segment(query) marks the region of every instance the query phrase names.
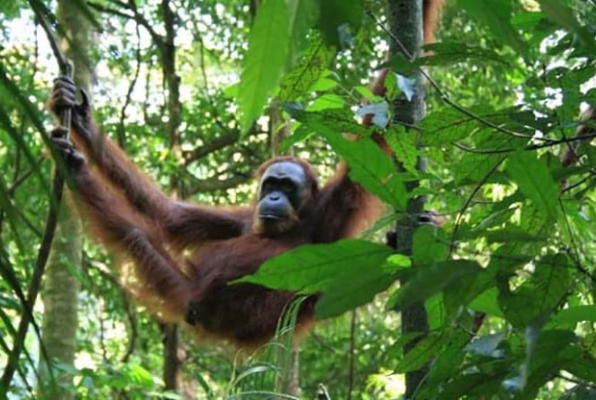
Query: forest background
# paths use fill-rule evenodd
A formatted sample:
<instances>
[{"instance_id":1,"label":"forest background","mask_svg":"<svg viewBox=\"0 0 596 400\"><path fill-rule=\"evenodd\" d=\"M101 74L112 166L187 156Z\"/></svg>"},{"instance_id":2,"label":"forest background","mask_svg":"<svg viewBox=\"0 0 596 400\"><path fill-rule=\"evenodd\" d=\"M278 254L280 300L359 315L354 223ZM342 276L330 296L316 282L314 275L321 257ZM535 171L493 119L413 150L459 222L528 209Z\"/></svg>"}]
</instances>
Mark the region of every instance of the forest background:
<instances>
[{"instance_id":1,"label":"forest background","mask_svg":"<svg viewBox=\"0 0 596 400\"><path fill-rule=\"evenodd\" d=\"M596 3L592 0L461 0L447 2L435 43L414 61L394 50L387 62L386 53L403 41L384 14L397 0L219 0L57 0L3 0L0 4L0 335L0 398L207 398L301 398L366 399L397 398L405 392L404 374L422 371L422 379L408 392L416 398L580 399L596 397L596 266L595 149L574 139L580 111L596 106ZM288 272L273 261L255 280L269 286L327 293L317 310L320 318L335 317L319 324L294 352L283 339L256 354L238 355L226 348L198 343L183 327L164 325L144 311L120 285L114 259L88 239L72 201L52 202L53 163L45 145L54 123L45 106L53 79L61 73L41 23L45 20L74 64L76 82L93 96L94 116L103 128L160 186L178 197L214 206L251 203L255 168L272 155L290 153L313 162L323 180L332 175L340 159L348 160L354 178L390 205L393 211L355 242L340 242L328 248L302 248L280 262L296 266ZM384 245L386 232L405 217L415 217L409 205L418 198L447 220L442 228L423 226L416 231L405 254L396 254ZM412 123L386 123L401 111L394 107L421 93L421 81L426 89L426 116ZM348 131L366 137L374 131L383 133L398 159L395 165L366 140L351 142L336 139ZM410 309L423 303L424 324L403 334L399 311ZM387 99L374 96L367 87L379 69L391 67ZM580 161L564 166L559 157L571 148ZM374 114L372 128L359 125L363 114ZM317 269L291 261L308 259ZM594 133L588 129L581 141L589 142ZM60 207L56 232L52 222Z\"/></svg>"}]
</instances>

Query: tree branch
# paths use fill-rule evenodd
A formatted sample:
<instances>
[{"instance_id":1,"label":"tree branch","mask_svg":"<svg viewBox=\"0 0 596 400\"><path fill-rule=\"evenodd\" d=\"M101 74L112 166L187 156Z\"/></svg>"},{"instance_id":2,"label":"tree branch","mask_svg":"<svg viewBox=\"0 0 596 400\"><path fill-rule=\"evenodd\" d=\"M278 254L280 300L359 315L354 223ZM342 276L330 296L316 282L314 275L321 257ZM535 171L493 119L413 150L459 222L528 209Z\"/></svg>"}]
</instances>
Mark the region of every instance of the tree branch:
<instances>
[{"instance_id":1,"label":"tree branch","mask_svg":"<svg viewBox=\"0 0 596 400\"><path fill-rule=\"evenodd\" d=\"M117 129L118 133L117 137L118 137L119 146L125 151L126 145L126 136L125 127L126 111L129 105L130 105L132 93L135 87L138 80L140 74L141 64L141 41L139 29L139 24L137 23L135 27L137 40L136 57L136 63L137 63L134 77L130 84L126 95L124 104L121 110L120 121Z\"/></svg>"},{"instance_id":2,"label":"tree branch","mask_svg":"<svg viewBox=\"0 0 596 400\"><path fill-rule=\"evenodd\" d=\"M233 131L233 132L219 136L219 137L202 146L198 147L193 150L184 153L185 165L188 165L197 160L211 153L221 149L229 145L233 144L237 142L240 136L239 131Z\"/></svg>"},{"instance_id":3,"label":"tree branch","mask_svg":"<svg viewBox=\"0 0 596 400\"><path fill-rule=\"evenodd\" d=\"M145 28L161 50L164 48L164 38L154 30L152 25L143 15L139 13L135 3L131 2L129 4L116 0L109 0L111 3L116 5L133 13L133 16L122 12L102 5L97 3L93 3L89 2L89 5L101 12L107 13L130 19L134 19L137 23Z\"/></svg>"},{"instance_id":4,"label":"tree branch","mask_svg":"<svg viewBox=\"0 0 596 400\"><path fill-rule=\"evenodd\" d=\"M195 181L189 185L188 192L191 196L198 193L212 192L217 191L230 189L235 187L243 183L250 181L253 177L250 175L239 174L223 180L217 177L204 180L199 180L195 177Z\"/></svg>"},{"instance_id":5,"label":"tree branch","mask_svg":"<svg viewBox=\"0 0 596 400\"><path fill-rule=\"evenodd\" d=\"M64 191L64 179L58 168L54 173L51 206L47 217L46 226L38 252L34 271L29 286L26 299L23 305L26 311L21 317L11 353L8 359L1 382L3 388L8 389L14 375L22 349L23 349L26 335L31 322L35 323L32 312L41 286L42 279L49 256L57 225L58 219L59 205ZM28 2L40 24L46 33L49 42L63 76L72 77L73 73L73 66L61 50L56 37L42 10L38 10L38 4L30 0ZM71 110L67 108L61 111L60 120L61 127L70 130L71 122ZM49 368L50 378L54 381L53 370ZM42 352L47 360L47 354L42 346Z\"/></svg>"}]
</instances>

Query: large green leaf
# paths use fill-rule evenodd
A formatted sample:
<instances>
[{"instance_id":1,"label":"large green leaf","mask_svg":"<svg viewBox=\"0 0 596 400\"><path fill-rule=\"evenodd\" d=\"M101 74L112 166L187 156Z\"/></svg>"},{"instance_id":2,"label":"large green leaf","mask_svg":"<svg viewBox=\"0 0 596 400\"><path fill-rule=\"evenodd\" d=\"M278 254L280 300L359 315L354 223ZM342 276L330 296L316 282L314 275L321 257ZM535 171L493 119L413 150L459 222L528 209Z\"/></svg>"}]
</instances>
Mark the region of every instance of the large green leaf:
<instances>
[{"instance_id":1,"label":"large green leaf","mask_svg":"<svg viewBox=\"0 0 596 400\"><path fill-rule=\"evenodd\" d=\"M355 121L353 112L345 108L339 109L333 109L316 112L307 112L302 109L301 104L296 107L292 104L288 104L286 109L292 117L309 127L312 131L317 133L321 130L325 133L333 133L339 136L345 133L350 133L367 135L372 132L371 128L361 125Z\"/></svg>"},{"instance_id":2,"label":"large green leaf","mask_svg":"<svg viewBox=\"0 0 596 400\"><path fill-rule=\"evenodd\" d=\"M529 335L526 331L526 358L520 369L522 374L521 379L521 386L523 390L516 396L516 399L530 400L537 398L537 392L547 381L551 379L553 373L560 369L565 362L575 358L577 359L581 358L581 353L575 348L569 345L577 339L572 331L556 330L538 332Z\"/></svg>"},{"instance_id":3,"label":"large green leaf","mask_svg":"<svg viewBox=\"0 0 596 400\"><path fill-rule=\"evenodd\" d=\"M288 66L292 65L296 57L304 47L307 41L309 31L316 21L319 13L318 0L287 0L287 7L289 20L290 40L288 58Z\"/></svg>"},{"instance_id":4,"label":"large green leaf","mask_svg":"<svg viewBox=\"0 0 596 400\"><path fill-rule=\"evenodd\" d=\"M432 334L421 339L410 351L406 353L395 368L395 372L400 373L404 373L417 370L426 364L429 359L437 354L441 348L443 344L447 339L447 335L444 333L439 334Z\"/></svg>"},{"instance_id":5,"label":"large green leaf","mask_svg":"<svg viewBox=\"0 0 596 400\"><path fill-rule=\"evenodd\" d=\"M352 0L348 1L342 0L320 0L320 14L319 27L325 40L328 44L340 47L344 47L349 46L352 38L357 32L362 24L364 7L362 0Z\"/></svg>"},{"instance_id":6,"label":"large green leaf","mask_svg":"<svg viewBox=\"0 0 596 400\"><path fill-rule=\"evenodd\" d=\"M490 374L476 372L472 372L456 378L450 381L436 398L438 400L445 400L458 399L468 397L473 394L480 394L477 398L482 398L485 394L492 398L491 394L496 394L502 385L501 381L506 372L497 370ZM499 367L504 370L503 365L498 364L493 367L493 371Z\"/></svg>"},{"instance_id":7,"label":"large green leaf","mask_svg":"<svg viewBox=\"0 0 596 400\"><path fill-rule=\"evenodd\" d=\"M260 284L271 288L292 290L304 293L315 293L326 288L344 275L353 275L355 271L366 271L369 267L383 271L382 267L389 256L393 253L392 249L386 246L359 240L344 240L332 244L304 245L265 262L255 274L241 278L237 282L247 282Z\"/></svg>"},{"instance_id":8,"label":"large green leaf","mask_svg":"<svg viewBox=\"0 0 596 400\"><path fill-rule=\"evenodd\" d=\"M470 334L462 329L446 329L446 339L443 346L433 357L433 366L426 382L429 390L425 393L424 389L420 391L420 396L415 396L422 399L436 398L436 391L432 394L432 387L442 386L449 380L455 376L458 372L462 363L466 357L465 347L470 341Z\"/></svg>"},{"instance_id":9,"label":"large green leaf","mask_svg":"<svg viewBox=\"0 0 596 400\"><path fill-rule=\"evenodd\" d=\"M558 324L575 324L583 321L596 322L596 305L584 305L582 306L577 306L564 309L559 312L552 318L552 322Z\"/></svg>"},{"instance_id":10,"label":"large green leaf","mask_svg":"<svg viewBox=\"0 0 596 400\"><path fill-rule=\"evenodd\" d=\"M307 94L314 84L319 81L329 66L335 55L335 51L329 47L324 45L320 40L313 40L309 48L302 57L294 69L287 73L280 84L280 92L278 97L280 101L295 101L302 96Z\"/></svg>"},{"instance_id":11,"label":"large green leaf","mask_svg":"<svg viewBox=\"0 0 596 400\"><path fill-rule=\"evenodd\" d=\"M556 220L558 213L558 206L559 190L552 177L545 161L537 158L535 152L523 151L518 151L509 156L508 160L507 169L508 173L519 187L520 191L547 217Z\"/></svg>"},{"instance_id":12,"label":"large green leaf","mask_svg":"<svg viewBox=\"0 0 596 400\"><path fill-rule=\"evenodd\" d=\"M279 80L286 64L290 43L289 18L285 0L265 0L260 7L250 34L249 43L249 48L244 61L244 67L241 78L238 97L238 102L242 115L241 121L243 129L247 130L251 124L260 114L268 97L272 92Z\"/></svg>"},{"instance_id":13,"label":"large green leaf","mask_svg":"<svg viewBox=\"0 0 596 400\"><path fill-rule=\"evenodd\" d=\"M454 185L458 186L461 185L477 184L480 182L485 183L490 182L492 176L495 179L498 174L498 169L503 162L505 157L501 155L481 155L468 153L463 156L458 164L453 167L455 180Z\"/></svg>"},{"instance_id":14,"label":"large green leaf","mask_svg":"<svg viewBox=\"0 0 596 400\"><path fill-rule=\"evenodd\" d=\"M317 312L320 317L334 316L370 301L376 293L384 290L395 280L395 276L389 273L383 267L394 250L386 246L359 240L347 240L330 244L306 245L269 260L263 264L255 274L244 277L235 282L254 283L277 289L283 289L306 293L315 293L322 292L323 296L317 308Z\"/></svg>"},{"instance_id":15,"label":"large green leaf","mask_svg":"<svg viewBox=\"0 0 596 400\"><path fill-rule=\"evenodd\" d=\"M372 301L375 295L386 290L396 280L395 276L388 274L385 268L378 269L376 265L365 271L361 270L356 274L337 280L325 290L320 300L316 305L316 312L317 318L323 319L338 316L345 312Z\"/></svg>"},{"instance_id":16,"label":"large green leaf","mask_svg":"<svg viewBox=\"0 0 596 400\"><path fill-rule=\"evenodd\" d=\"M398 210L404 210L406 206L408 195L402 179L396 173L396 168L389 157L381 151L373 141L368 139L363 139L358 142L353 142L345 139L335 133L328 133L321 132L336 152L344 158L348 163L350 167L350 177L362 184L366 189L393 206Z\"/></svg>"},{"instance_id":17,"label":"large green leaf","mask_svg":"<svg viewBox=\"0 0 596 400\"><path fill-rule=\"evenodd\" d=\"M448 287L453 283L469 275L478 273L481 269L477 263L473 261L463 260L451 260L425 267L416 268L415 275L409 279L405 285L392 294L386 307L398 310L403 310L414 303L425 300Z\"/></svg>"},{"instance_id":18,"label":"large green leaf","mask_svg":"<svg viewBox=\"0 0 596 400\"><path fill-rule=\"evenodd\" d=\"M594 343L593 341L581 347L577 346L569 346L564 350L564 354L566 361L562 363L562 368L585 382L596 382L596 359L594 356L593 347ZM596 395L596 391L592 390L591 397L573 397L576 399L588 399L593 400ZM591 336L589 334L585 336Z\"/></svg>"},{"instance_id":19,"label":"large green leaf","mask_svg":"<svg viewBox=\"0 0 596 400\"><path fill-rule=\"evenodd\" d=\"M539 318L544 317L558 306L567 294L571 283L569 271L570 266L568 258L563 255L547 255L536 264L535 269L530 278L514 291L510 291L508 284L504 282L499 285L499 305L507 320L514 326L520 328L525 327Z\"/></svg>"},{"instance_id":20,"label":"large green leaf","mask_svg":"<svg viewBox=\"0 0 596 400\"><path fill-rule=\"evenodd\" d=\"M3 14L3 18L14 18L18 16L20 12L23 7L23 3L21 1L13 0L5 0L0 3L0 14Z\"/></svg>"},{"instance_id":21,"label":"large green leaf","mask_svg":"<svg viewBox=\"0 0 596 400\"><path fill-rule=\"evenodd\" d=\"M468 12L471 16L482 24L487 26L498 39L512 47L520 53L525 54L527 50L526 44L522 41L521 37L511 24L511 20L513 2L510 0L458 0L458 4Z\"/></svg>"},{"instance_id":22,"label":"large green leaf","mask_svg":"<svg viewBox=\"0 0 596 400\"><path fill-rule=\"evenodd\" d=\"M393 126L384 135L387 142L397 159L406 170L417 175L418 150L416 144L417 139L414 133L407 131L401 127L397 126Z\"/></svg>"},{"instance_id":23,"label":"large green leaf","mask_svg":"<svg viewBox=\"0 0 596 400\"><path fill-rule=\"evenodd\" d=\"M484 269L478 273L466 275L452 284L444 291L443 295L446 313L450 316L454 316L460 309L460 305L468 306L473 300L478 299L482 293L486 293L494 284L494 270ZM498 306L495 295L494 308L498 310Z\"/></svg>"},{"instance_id":24,"label":"large green leaf","mask_svg":"<svg viewBox=\"0 0 596 400\"><path fill-rule=\"evenodd\" d=\"M478 125L477 121L451 108L443 108L431 113L421 121L421 127L423 130L422 140L425 145L434 146L440 146L444 144L451 143L468 137L474 133Z\"/></svg>"},{"instance_id":25,"label":"large green leaf","mask_svg":"<svg viewBox=\"0 0 596 400\"><path fill-rule=\"evenodd\" d=\"M294 111L293 116L313 131L323 136L335 151L344 158L350 167L350 177L362 184L366 189L399 210L404 210L407 202L408 196L403 180L397 173L397 169L390 157L381 150L377 144L370 139L365 137L357 141L346 140L343 136L343 132L367 132L366 128L359 125L355 122L347 110L332 110L321 112L310 112Z\"/></svg>"},{"instance_id":26,"label":"large green leaf","mask_svg":"<svg viewBox=\"0 0 596 400\"><path fill-rule=\"evenodd\" d=\"M413 256L415 265L425 265L444 260L448 254L449 250L449 242L443 230L431 225L422 225L415 231L413 239Z\"/></svg>"},{"instance_id":27,"label":"large green leaf","mask_svg":"<svg viewBox=\"0 0 596 400\"><path fill-rule=\"evenodd\" d=\"M432 66L451 65L467 61L474 63L485 62L494 62L509 65L508 61L495 51L464 43L458 42L441 42L424 46L429 50L430 55L423 57L422 62L426 65Z\"/></svg>"},{"instance_id":28,"label":"large green leaf","mask_svg":"<svg viewBox=\"0 0 596 400\"><path fill-rule=\"evenodd\" d=\"M470 309L490 315L499 317L504 318L503 314L499 307L498 300L498 293L497 289L493 287L477 296L469 305Z\"/></svg>"}]
</instances>

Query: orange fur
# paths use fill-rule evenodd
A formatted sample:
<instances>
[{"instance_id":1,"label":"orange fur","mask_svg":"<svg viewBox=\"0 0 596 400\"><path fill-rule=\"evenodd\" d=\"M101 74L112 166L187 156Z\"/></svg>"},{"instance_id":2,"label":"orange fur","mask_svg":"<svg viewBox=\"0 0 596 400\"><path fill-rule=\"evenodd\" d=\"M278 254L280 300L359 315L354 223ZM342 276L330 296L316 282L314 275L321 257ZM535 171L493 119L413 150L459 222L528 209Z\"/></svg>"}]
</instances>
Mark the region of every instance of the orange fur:
<instances>
[{"instance_id":1,"label":"orange fur","mask_svg":"<svg viewBox=\"0 0 596 400\"><path fill-rule=\"evenodd\" d=\"M446 0L424 0L423 20L424 32L424 42L427 44L435 42L435 35L440 18L441 11L445 4Z\"/></svg>"},{"instance_id":2,"label":"orange fur","mask_svg":"<svg viewBox=\"0 0 596 400\"><path fill-rule=\"evenodd\" d=\"M94 172L84 166L73 172L77 189L96 234L110 249L134 262L136 282L133 277L135 292L148 307L168 321L189 322L197 332L222 339L243 347L258 346L272 337L283 312L296 297L294 293L248 284L228 285L230 281L255 272L265 261L303 244L332 242L356 235L384 212L381 202L349 178L347 166L343 163L334 177L321 190L309 162L291 157L281 157L268 161L258 171L259 178L267 168L277 162L290 161L302 166L306 175L308 191L289 228L282 230L273 238L255 232L254 206L230 209L208 207L171 200L156 188L154 184L132 164L118 147L101 135L86 113L84 116L73 115L73 136L98 168ZM304 332L312 323L317 295L305 299L298 311L297 332ZM425 26L436 26L436 14L442 0L425 1ZM373 88L374 94L384 94L384 79L386 72L382 72ZM373 137L387 150L383 138ZM181 262L187 251L191 254L186 263ZM424 38L432 40L430 30Z\"/></svg>"}]
</instances>

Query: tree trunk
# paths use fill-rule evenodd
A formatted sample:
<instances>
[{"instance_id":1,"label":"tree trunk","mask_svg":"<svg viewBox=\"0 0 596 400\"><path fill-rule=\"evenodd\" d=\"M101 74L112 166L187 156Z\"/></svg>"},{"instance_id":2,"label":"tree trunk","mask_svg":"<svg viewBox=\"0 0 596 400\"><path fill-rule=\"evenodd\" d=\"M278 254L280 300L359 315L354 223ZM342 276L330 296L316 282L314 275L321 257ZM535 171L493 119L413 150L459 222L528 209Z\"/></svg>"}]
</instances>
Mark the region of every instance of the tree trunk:
<instances>
[{"instance_id":1,"label":"tree trunk","mask_svg":"<svg viewBox=\"0 0 596 400\"><path fill-rule=\"evenodd\" d=\"M165 384L165 389L175 391L178 389L178 373L180 365L180 361L178 357L178 324L164 324L164 364L163 377Z\"/></svg>"},{"instance_id":2,"label":"tree trunk","mask_svg":"<svg viewBox=\"0 0 596 400\"><path fill-rule=\"evenodd\" d=\"M176 68L176 49L175 45L176 29L176 17L170 6L170 0L162 0L161 9L166 33L162 50L162 67L168 91L167 103L168 117L167 131L169 136L169 144L170 150L175 157L177 161L182 161L179 129L181 121L180 80ZM166 324L164 328L164 364L163 373L166 390L177 391L178 387L178 374L181 363L178 356L178 326L174 324ZM171 176L170 183L170 189L173 195L183 199L185 195L179 177L176 173Z\"/></svg>"},{"instance_id":3,"label":"tree trunk","mask_svg":"<svg viewBox=\"0 0 596 400\"><path fill-rule=\"evenodd\" d=\"M389 29L393 38L389 38L390 46L390 56L404 53L399 41L407 51L406 58L418 57L423 41L423 11L422 0L387 0L387 14ZM415 80L415 93L410 102L402 96L396 99L392 105L396 121L400 121L409 125L416 125L425 113L424 88L422 84L422 76L418 71L406 77ZM406 255L412 255L412 245L414 232L418 225L418 216L423 212L425 201L424 197L419 196L408 201L406 215L396 224L396 248ZM417 303L402 311L402 334L407 334L413 332L428 332L428 324L426 311L423 303ZM412 399L428 372L428 365L406 374L406 388L405 399ZM423 171L427 168L425 159L418 159L418 170ZM421 338L407 344L404 348L404 352L410 351L418 342ZM410 191L417 187L419 182L409 182L407 189Z\"/></svg>"},{"instance_id":4,"label":"tree trunk","mask_svg":"<svg viewBox=\"0 0 596 400\"><path fill-rule=\"evenodd\" d=\"M42 297L44 308L42 327L42 339L49 356L53 361L73 367L76 351L76 342L79 283L77 276L82 260L82 226L80 218L71 202L62 201L59 216L59 223L50 258L44 278ZM58 0L57 17L74 46L70 47L66 40L61 41L67 55L74 63L75 79L78 86L89 92L91 74L87 57L89 45L89 23L78 7L73 7L68 0ZM58 399L70 399L74 396L65 388L72 385L72 378L66 377L59 382L62 387L58 393L52 393L49 398ZM47 377L48 367L44 361L40 361L40 371L42 378Z\"/></svg>"}]
</instances>

